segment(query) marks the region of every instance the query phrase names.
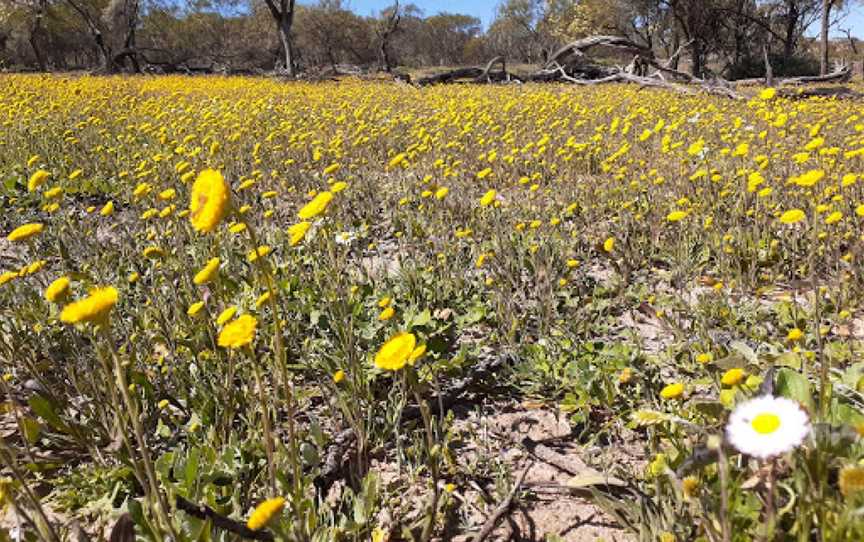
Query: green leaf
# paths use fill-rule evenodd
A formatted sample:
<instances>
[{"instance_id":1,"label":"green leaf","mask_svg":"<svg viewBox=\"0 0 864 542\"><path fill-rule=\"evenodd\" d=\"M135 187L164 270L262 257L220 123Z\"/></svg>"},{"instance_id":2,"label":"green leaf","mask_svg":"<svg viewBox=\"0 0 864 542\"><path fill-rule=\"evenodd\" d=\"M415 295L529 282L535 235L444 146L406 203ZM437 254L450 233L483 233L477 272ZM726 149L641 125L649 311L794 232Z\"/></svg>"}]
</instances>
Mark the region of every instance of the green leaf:
<instances>
[{"instance_id":1,"label":"green leaf","mask_svg":"<svg viewBox=\"0 0 864 542\"><path fill-rule=\"evenodd\" d=\"M631 427L642 427L654 425L661 423L666 422L671 420L671 416L665 413L651 410L640 410L632 413L631 418Z\"/></svg>"},{"instance_id":2,"label":"green leaf","mask_svg":"<svg viewBox=\"0 0 864 542\"><path fill-rule=\"evenodd\" d=\"M185 487L189 495L193 495L197 494L193 490L195 487L198 479L199 461L200 452L198 448L192 448L189 452L185 467Z\"/></svg>"},{"instance_id":3,"label":"green leaf","mask_svg":"<svg viewBox=\"0 0 864 542\"><path fill-rule=\"evenodd\" d=\"M600 486L610 486L627 487L626 482L615 477L609 476L592 469L587 470L571 478L566 485L571 488L578 489L583 489Z\"/></svg>"},{"instance_id":4,"label":"green leaf","mask_svg":"<svg viewBox=\"0 0 864 542\"><path fill-rule=\"evenodd\" d=\"M832 406L830 414L833 422L837 424L842 424L856 426L864 422L864 414L849 405L835 402Z\"/></svg>"},{"instance_id":5,"label":"green leaf","mask_svg":"<svg viewBox=\"0 0 864 542\"><path fill-rule=\"evenodd\" d=\"M729 345L730 348L735 351L742 355L748 362L753 363L758 363L758 358L754 350L750 346L745 343L741 341L732 341Z\"/></svg>"},{"instance_id":6,"label":"green leaf","mask_svg":"<svg viewBox=\"0 0 864 542\"><path fill-rule=\"evenodd\" d=\"M775 393L780 396L795 400L800 403L812 412L815 410L815 406L810 383L807 378L795 371L785 368L781 368L777 374L775 382Z\"/></svg>"},{"instance_id":7,"label":"green leaf","mask_svg":"<svg viewBox=\"0 0 864 542\"><path fill-rule=\"evenodd\" d=\"M427 325L431 320L431 314L428 308L420 313L414 316L412 323L412 327L419 327Z\"/></svg>"},{"instance_id":8,"label":"green leaf","mask_svg":"<svg viewBox=\"0 0 864 542\"><path fill-rule=\"evenodd\" d=\"M69 428L60 418L55 411L54 407L49 400L39 395L35 395L28 400L28 404L35 414L43 419L55 430L65 433L69 433Z\"/></svg>"},{"instance_id":9,"label":"green leaf","mask_svg":"<svg viewBox=\"0 0 864 542\"><path fill-rule=\"evenodd\" d=\"M41 432L41 426L36 419L26 417L21 418L21 424L25 439L31 444L35 444L39 439Z\"/></svg>"},{"instance_id":10,"label":"green leaf","mask_svg":"<svg viewBox=\"0 0 864 542\"><path fill-rule=\"evenodd\" d=\"M481 306L474 306L465 314L458 319L458 323L461 325L470 325L476 323L480 321L484 318L485 314L485 309Z\"/></svg>"},{"instance_id":11,"label":"green leaf","mask_svg":"<svg viewBox=\"0 0 864 542\"><path fill-rule=\"evenodd\" d=\"M714 365L722 369L726 370L734 368L742 368L748 366L747 358L736 351L729 354L729 355L714 361Z\"/></svg>"},{"instance_id":12,"label":"green leaf","mask_svg":"<svg viewBox=\"0 0 864 542\"><path fill-rule=\"evenodd\" d=\"M802 365L801 358L797 353L793 352L786 352L776 357L774 361L775 365L783 367L788 367L795 370L800 370Z\"/></svg>"}]
</instances>

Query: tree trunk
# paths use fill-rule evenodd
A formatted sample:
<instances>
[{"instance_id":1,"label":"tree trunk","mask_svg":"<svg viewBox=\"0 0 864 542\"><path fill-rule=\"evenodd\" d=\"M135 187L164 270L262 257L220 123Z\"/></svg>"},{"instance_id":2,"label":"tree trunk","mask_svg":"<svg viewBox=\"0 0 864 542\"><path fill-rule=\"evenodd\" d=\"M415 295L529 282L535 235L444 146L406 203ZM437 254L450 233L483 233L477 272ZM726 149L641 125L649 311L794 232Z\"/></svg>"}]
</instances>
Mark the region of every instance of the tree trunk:
<instances>
[{"instance_id":1,"label":"tree trunk","mask_svg":"<svg viewBox=\"0 0 864 542\"><path fill-rule=\"evenodd\" d=\"M108 48L100 31L96 30L93 34L94 41L96 45L98 53L100 57L101 70L105 73L115 73L118 71L117 66L113 59L110 49Z\"/></svg>"},{"instance_id":2,"label":"tree trunk","mask_svg":"<svg viewBox=\"0 0 864 542\"><path fill-rule=\"evenodd\" d=\"M785 31L785 36L783 50L783 62L788 65L795 51L796 43L796 31L800 14L795 2L789 2L785 20L786 24Z\"/></svg>"},{"instance_id":3,"label":"tree trunk","mask_svg":"<svg viewBox=\"0 0 864 542\"><path fill-rule=\"evenodd\" d=\"M37 30L41 30L41 26L37 23L30 35L29 42L35 56L40 72L46 72L47 70L45 60L42 52L38 43L38 34Z\"/></svg>"},{"instance_id":4,"label":"tree trunk","mask_svg":"<svg viewBox=\"0 0 864 542\"><path fill-rule=\"evenodd\" d=\"M673 34L672 43L672 52L669 54L673 54L678 51L681 45L680 40L680 36L676 28ZM678 70L679 66L680 55L675 55L672 59L672 61L669 67L675 70Z\"/></svg>"},{"instance_id":5,"label":"tree trunk","mask_svg":"<svg viewBox=\"0 0 864 542\"><path fill-rule=\"evenodd\" d=\"M832 3L832 0L822 0L821 24L820 41L820 75L826 75L828 72L828 36L830 11Z\"/></svg>"},{"instance_id":6,"label":"tree trunk","mask_svg":"<svg viewBox=\"0 0 864 542\"><path fill-rule=\"evenodd\" d=\"M700 39L696 37L693 41L690 47L691 65L691 74L695 77L702 78L704 55L702 43Z\"/></svg>"},{"instance_id":7,"label":"tree trunk","mask_svg":"<svg viewBox=\"0 0 864 542\"><path fill-rule=\"evenodd\" d=\"M130 13L128 14L127 25L127 30L124 48L129 52L128 57L135 73L141 73L141 67L138 58L138 53L136 47L136 30L138 22L139 3L136 1L131 3Z\"/></svg>"},{"instance_id":8,"label":"tree trunk","mask_svg":"<svg viewBox=\"0 0 864 542\"><path fill-rule=\"evenodd\" d=\"M46 8L46 0L40 0L37 6L37 11L35 15L33 25L30 32L29 43L34 53L39 69L43 72L47 71L46 66L45 58L39 44L39 39L43 32L43 28L42 23Z\"/></svg>"},{"instance_id":9,"label":"tree trunk","mask_svg":"<svg viewBox=\"0 0 864 542\"><path fill-rule=\"evenodd\" d=\"M392 69L392 65L387 45L389 44L386 36L381 41L380 50L381 70L391 74Z\"/></svg>"},{"instance_id":10,"label":"tree trunk","mask_svg":"<svg viewBox=\"0 0 864 542\"><path fill-rule=\"evenodd\" d=\"M290 32L292 24L293 14L289 14L283 13L279 25L279 35L283 51L283 55L284 67L287 74L292 77L296 75L295 63L293 45Z\"/></svg>"},{"instance_id":11,"label":"tree trunk","mask_svg":"<svg viewBox=\"0 0 864 542\"><path fill-rule=\"evenodd\" d=\"M763 59L765 67L765 85L771 88L774 84L773 77L773 70L772 66L770 62L769 45L766 43L763 47Z\"/></svg>"}]
</instances>

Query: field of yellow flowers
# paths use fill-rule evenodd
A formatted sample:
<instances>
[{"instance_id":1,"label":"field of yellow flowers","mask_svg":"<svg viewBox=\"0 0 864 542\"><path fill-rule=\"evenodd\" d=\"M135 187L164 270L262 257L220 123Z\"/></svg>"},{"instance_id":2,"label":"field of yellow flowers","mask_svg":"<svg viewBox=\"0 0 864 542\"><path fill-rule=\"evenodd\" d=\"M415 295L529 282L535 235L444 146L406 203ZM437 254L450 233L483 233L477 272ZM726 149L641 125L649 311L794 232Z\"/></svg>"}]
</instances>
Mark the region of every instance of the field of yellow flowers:
<instances>
[{"instance_id":1,"label":"field of yellow flowers","mask_svg":"<svg viewBox=\"0 0 864 542\"><path fill-rule=\"evenodd\" d=\"M615 85L584 88L552 85L415 87L358 81L319 84L218 77L95 77L4 75L0 77L0 392L3 396L0 439L2 539L49 540L115 539L182 540L475 540L483 539L706 541L864 539L864 188L864 107L856 100L793 99L772 89L751 89L749 102ZM590 530L595 514L609 529Z\"/></svg>"}]
</instances>

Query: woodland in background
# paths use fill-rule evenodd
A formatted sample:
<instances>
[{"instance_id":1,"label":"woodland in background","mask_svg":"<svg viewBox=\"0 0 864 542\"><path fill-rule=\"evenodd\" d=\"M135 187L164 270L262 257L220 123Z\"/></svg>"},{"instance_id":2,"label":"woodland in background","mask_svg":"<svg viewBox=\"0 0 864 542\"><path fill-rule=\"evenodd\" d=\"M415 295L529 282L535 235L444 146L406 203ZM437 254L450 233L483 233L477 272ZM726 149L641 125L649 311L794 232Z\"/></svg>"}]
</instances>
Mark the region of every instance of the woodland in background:
<instances>
[{"instance_id":1,"label":"woodland in background","mask_svg":"<svg viewBox=\"0 0 864 542\"><path fill-rule=\"evenodd\" d=\"M447 12L426 17L415 5L397 2L374 17L357 15L341 0L323 0L312 6L285 0L0 0L0 68L10 70L184 73L206 72L245 73L276 71L288 74L381 70L389 72L396 66L414 68L430 66L477 65L501 55L509 64L544 64L554 51L573 40L597 34L621 36L672 61L671 68L685 70L697 77L715 76L731 79L764 76L766 54L776 76L824 73L829 69L828 59L856 61L864 51L864 44L842 25L850 10L864 8L852 0L503 0L492 23L485 32L478 18ZM806 37L806 29L824 29L821 38ZM847 36L827 40L829 28L833 36Z\"/></svg>"}]
</instances>

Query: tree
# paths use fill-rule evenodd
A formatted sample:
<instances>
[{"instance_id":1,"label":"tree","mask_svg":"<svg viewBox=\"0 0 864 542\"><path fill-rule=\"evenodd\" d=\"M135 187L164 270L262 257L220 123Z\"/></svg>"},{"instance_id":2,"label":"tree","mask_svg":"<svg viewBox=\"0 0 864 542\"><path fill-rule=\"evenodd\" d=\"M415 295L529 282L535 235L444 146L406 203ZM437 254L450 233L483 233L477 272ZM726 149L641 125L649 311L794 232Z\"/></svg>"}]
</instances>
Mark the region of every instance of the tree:
<instances>
[{"instance_id":1,"label":"tree","mask_svg":"<svg viewBox=\"0 0 864 542\"><path fill-rule=\"evenodd\" d=\"M265 3L272 16L277 28L282 48L283 55L283 67L287 74L292 77L296 75L296 66L291 33L295 12L295 0L264 0Z\"/></svg>"},{"instance_id":2,"label":"tree","mask_svg":"<svg viewBox=\"0 0 864 542\"><path fill-rule=\"evenodd\" d=\"M378 38L379 46L379 69L386 72L390 73L392 69L392 61L390 55L390 41L393 35L397 32L402 16L399 1L396 0L394 4L381 12L380 17L377 23L376 34Z\"/></svg>"},{"instance_id":3,"label":"tree","mask_svg":"<svg viewBox=\"0 0 864 542\"><path fill-rule=\"evenodd\" d=\"M138 73L140 68L136 46L136 30L139 23L140 0L110 0L104 6L97 0L66 0L67 4L81 17L100 57L100 67L103 72L112 73L122 70L127 60L131 63L131 68Z\"/></svg>"},{"instance_id":4,"label":"tree","mask_svg":"<svg viewBox=\"0 0 864 542\"><path fill-rule=\"evenodd\" d=\"M547 17L553 7L557 7L558 2L548 4L541 0L504 0L498 7L495 18L489 30L489 37L493 44L493 49L500 54L507 56L509 51L519 51L519 60L533 63L544 62L547 57L558 44L558 40L548 32Z\"/></svg>"},{"instance_id":5,"label":"tree","mask_svg":"<svg viewBox=\"0 0 864 542\"><path fill-rule=\"evenodd\" d=\"M830 12L833 2L832 0L822 0L821 12L820 35L820 75L825 75L828 71L828 41L830 18Z\"/></svg>"},{"instance_id":6,"label":"tree","mask_svg":"<svg viewBox=\"0 0 864 542\"><path fill-rule=\"evenodd\" d=\"M446 65L462 64L466 45L476 36L480 33L480 21L475 17L444 12L425 19L423 33L421 39L431 64Z\"/></svg>"},{"instance_id":7,"label":"tree","mask_svg":"<svg viewBox=\"0 0 864 542\"><path fill-rule=\"evenodd\" d=\"M839 14L838 19L842 19L843 15L839 13L850 6L851 2L844 2L844 0L821 0L820 37L820 75L824 75L828 73L829 50L829 33L831 26L835 25L837 21L831 21L831 15L832 10L836 9Z\"/></svg>"},{"instance_id":8,"label":"tree","mask_svg":"<svg viewBox=\"0 0 864 542\"><path fill-rule=\"evenodd\" d=\"M296 14L295 35L303 53L303 58L315 65L328 65L336 73L338 63L348 61L359 64L369 64L374 61L375 55L371 48L373 41L369 22L350 11L342 8L341 2L330 0L321 2L316 6L300 6Z\"/></svg>"}]
</instances>

